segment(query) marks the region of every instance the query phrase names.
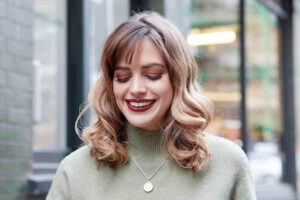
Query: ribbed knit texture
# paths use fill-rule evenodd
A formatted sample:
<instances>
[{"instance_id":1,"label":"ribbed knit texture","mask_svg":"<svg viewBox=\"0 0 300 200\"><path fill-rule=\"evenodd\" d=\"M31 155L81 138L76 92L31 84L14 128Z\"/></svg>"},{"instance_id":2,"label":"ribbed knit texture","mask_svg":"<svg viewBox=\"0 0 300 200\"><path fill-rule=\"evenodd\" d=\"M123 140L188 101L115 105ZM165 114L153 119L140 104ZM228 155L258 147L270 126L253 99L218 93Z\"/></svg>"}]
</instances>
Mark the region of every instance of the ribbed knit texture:
<instances>
[{"instance_id":1,"label":"ribbed knit texture","mask_svg":"<svg viewBox=\"0 0 300 200\"><path fill-rule=\"evenodd\" d=\"M127 124L127 128L128 138L129 143L127 147L128 153L129 151L130 160L128 160L134 164L131 158L133 156L134 158L147 175L149 176L153 173L152 172L156 170L165 159L162 154L161 148L160 146L161 136L161 132L159 131L148 131L138 128L134 127L129 124ZM138 169L137 167L137 173L141 173Z\"/></svg>"},{"instance_id":2,"label":"ribbed knit texture","mask_svg":"<svg viewBox=\"0 0 300 200\"><path fill-rule=\"evenodd\" d=\"M211 155L207 164L201 172L195 173L181 167L174 161L167 161L151 180L154 186L154 190L147 194L143 189L143 184L148 181L130 158L127 164L114 170L103 164L97 171L96 163L90 155L88 146L82 147L68 156L61 162L46 200L144 200L249 200L254 200L255 196L247 158L241 149L236 145L228 140L207 134L205 134L205 140ZM129 144L127 148L130 156L134 156L135 159L148 176L152 174L154 170L158 168L165 158L161 152L160 143L162 134L158 131L146 131L127 124L128 140Z\"/></svg>"}]
</instances>

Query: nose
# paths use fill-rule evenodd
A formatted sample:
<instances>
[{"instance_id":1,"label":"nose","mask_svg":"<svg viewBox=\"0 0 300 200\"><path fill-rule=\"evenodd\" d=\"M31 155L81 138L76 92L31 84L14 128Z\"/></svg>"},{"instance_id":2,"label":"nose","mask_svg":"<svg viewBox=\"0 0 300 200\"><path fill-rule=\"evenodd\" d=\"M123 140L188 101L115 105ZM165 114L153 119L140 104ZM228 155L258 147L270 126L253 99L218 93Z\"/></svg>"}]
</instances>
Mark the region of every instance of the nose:
<instances>
[{"instance_id":1,"label":"nose","mask_svg":"<svg viewBox=\"0 0 300 200\"><path fill-rule=\"evenodd\" d=\"M142 79L142 78L135 76L137 77L132 77L132 79L129 90L132 96L139 97L141 97L147 93L147 89Z\"/></svg>"}]
</instances>

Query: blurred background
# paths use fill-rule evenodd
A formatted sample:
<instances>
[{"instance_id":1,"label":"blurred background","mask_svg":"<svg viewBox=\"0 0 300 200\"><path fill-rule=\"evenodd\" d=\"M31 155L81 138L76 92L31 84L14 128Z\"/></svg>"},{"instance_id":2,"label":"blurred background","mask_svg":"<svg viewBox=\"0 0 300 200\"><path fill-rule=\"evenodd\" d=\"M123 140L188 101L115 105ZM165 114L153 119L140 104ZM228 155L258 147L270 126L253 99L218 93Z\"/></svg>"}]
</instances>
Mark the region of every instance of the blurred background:
<instances>
[{"instance_id":1,"label":"blurred background","mask_svg":"<svg viewBox=\"0 0 300 200\"><path fill-rule=\"evenodd\" d=\"M74 124L79 112L80 105L86 101L89 89L99 75L98 65L104 41L114 28L129 17L135 12L146 10L154 10L173 22L180 30L186 39L200 68L198 79L207 95L216 105L215 116L211 124L206 131L233 141L241 146L249 158L258 200L290 200L299 199L300 177L300 140L300 65L300 0L130 0L0 0L0 200L24 199L31 200L45 198L59 162L69 153L79 147L80 142L74 130ZM86 124L89 116L84 116Z\"/></svg>"}]
</instances>

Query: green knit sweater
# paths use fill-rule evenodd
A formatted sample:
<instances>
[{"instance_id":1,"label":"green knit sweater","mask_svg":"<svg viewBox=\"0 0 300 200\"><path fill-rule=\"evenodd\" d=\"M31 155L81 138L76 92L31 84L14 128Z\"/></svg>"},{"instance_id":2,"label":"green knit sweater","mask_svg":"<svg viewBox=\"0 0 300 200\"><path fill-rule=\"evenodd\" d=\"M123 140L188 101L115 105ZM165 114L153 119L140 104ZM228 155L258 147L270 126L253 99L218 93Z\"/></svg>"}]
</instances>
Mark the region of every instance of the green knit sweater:
<instances>
[{"instance_id":1,"label":"green knit sweater","mask_svg":"<svg viewBox=\"0 0 300 200\"><path fill-rule=\"evenodd\" d=\"M127 164L114 170L103 164L98 171L96 163L90 155L90 151L88 146L84 146L67 156L61 163L58 169L46 200L155 200L256 200L247 158L243 151L235 144L225 139L211 135L206 133L204 137L211 155L203 170L197 173L191 171L183 168L174 161L167 161L160 169L151 181L154 186L153 192L147 193L143 189L143 185L148 181L130 157ZM129 155L134 157L137 162L149 177L160 165L164 159L160 149L160 145L161 134L157 131L146 131L127 124L128 141L129 141L128 149Z\"/></svg>"}]
</instances>

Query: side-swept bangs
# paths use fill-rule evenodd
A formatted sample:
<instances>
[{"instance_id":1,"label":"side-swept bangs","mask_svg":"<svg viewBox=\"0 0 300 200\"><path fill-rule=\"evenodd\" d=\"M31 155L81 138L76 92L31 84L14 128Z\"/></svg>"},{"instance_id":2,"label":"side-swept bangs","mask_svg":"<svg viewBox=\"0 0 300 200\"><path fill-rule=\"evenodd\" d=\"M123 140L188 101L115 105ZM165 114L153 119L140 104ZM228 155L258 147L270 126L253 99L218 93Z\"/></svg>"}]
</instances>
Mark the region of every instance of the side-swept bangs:
<instances>
[{"instance_id":1,"label":"side-swept bangs","mask_svg":"<svg viewBox=\"0 0 300 200\"><path fill-rule=\"evenodd\" d=\"M156 46L161 52L166 65L168 65L167 58L169 56L164 45L164 37L159 31L142 21L130 21L124 23L117 28L109 37L106 42L104 46L103 57L102 55L101 66L103 71L109 70L108 72L109 77L112 79L114 71L114 67L123 59L127 64L131 64L133 55L141 41L146 38L150 39Z\"/></svg>"}]
</instances>

